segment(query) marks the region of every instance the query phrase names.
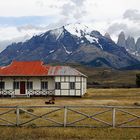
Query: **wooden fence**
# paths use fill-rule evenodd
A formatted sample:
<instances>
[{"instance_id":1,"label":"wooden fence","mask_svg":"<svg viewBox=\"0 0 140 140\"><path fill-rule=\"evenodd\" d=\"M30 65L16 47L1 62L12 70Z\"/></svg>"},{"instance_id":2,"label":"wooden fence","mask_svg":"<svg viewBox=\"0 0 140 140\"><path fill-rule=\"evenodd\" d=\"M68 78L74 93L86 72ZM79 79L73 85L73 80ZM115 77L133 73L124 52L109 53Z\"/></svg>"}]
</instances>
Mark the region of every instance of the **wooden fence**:
<instances>
[{"instance_id":1,"label":"wooden fence","mask_svg":"<svg viewBox=\"0 0 140 140\"><path fill-rule=\"evenodd\" d=\"M120 127L127 127L140 128L140 107L109 106L0 106L0 125L3 126L15 126L19 127L23 126L30 127L79 127L115 127L113 128Z\"/></svg>"}]
</instances>

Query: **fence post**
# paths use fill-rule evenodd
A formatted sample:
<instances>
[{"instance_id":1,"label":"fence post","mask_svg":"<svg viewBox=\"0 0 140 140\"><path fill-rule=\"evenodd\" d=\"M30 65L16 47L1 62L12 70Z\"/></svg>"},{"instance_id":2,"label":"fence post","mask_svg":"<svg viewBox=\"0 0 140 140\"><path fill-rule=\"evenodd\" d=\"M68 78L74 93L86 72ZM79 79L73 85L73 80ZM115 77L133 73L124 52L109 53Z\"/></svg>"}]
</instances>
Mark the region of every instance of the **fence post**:
<instances>
[{"instance_id":1,"label":"fence post","mask_svg":"<svg viewBox=\"0 0 140 140\"><path fill-rule=\"evenodd\" d=\"M64 106L64 127L68 126L67 125L67 108L68 107Z\"/></svg>"},{"instance_id":2,"label":"fence post","mask_svg":"<svg viewBox=\"0 0 140 140\"><path fill-rule=\"evenodd\" d=\"M116 125L116 108L113 108L112 113L112 125L114 129Z\"/></svg>"},{"instance_id":3,"label":"fence post","mask_svg":"<svg viewBox=\"0 0 140 140\"><path fill-rule=\"evenodd\" d=\"M19 107L17 105L16 110L16 126L19 126Z\"/></svg>"}]
</instances>

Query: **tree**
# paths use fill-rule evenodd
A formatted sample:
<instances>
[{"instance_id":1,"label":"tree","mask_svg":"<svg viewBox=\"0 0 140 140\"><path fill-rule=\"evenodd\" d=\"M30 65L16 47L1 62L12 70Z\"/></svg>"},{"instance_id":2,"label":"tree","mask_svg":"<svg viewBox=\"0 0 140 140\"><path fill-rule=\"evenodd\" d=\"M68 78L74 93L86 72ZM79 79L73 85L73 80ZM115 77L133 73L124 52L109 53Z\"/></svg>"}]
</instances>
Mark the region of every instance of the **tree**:
<instances>
[{"instance_id":1,"label":"tree","mask_svg":"<svg viewBox=\"0 0 140 140\"><path fill-rule=\"evenodd\" d=\"M136 74L136 83L137 87L140 87L140 74Z\"/></svg>"}]
</instances>

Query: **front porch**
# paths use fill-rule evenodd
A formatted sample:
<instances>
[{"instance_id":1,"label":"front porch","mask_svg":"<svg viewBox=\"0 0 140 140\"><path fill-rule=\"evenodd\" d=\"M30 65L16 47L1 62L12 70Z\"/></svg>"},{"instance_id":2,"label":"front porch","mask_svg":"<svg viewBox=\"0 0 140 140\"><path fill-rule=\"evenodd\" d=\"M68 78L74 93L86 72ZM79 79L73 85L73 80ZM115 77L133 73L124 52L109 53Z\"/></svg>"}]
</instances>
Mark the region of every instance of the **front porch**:
<instances>
[{"instance_id":1,"label":"front porch","mask_svg":"<svg viewBox=\"0 0 140 140\"><path fill-rule=\"evenodd\" d=\"M43 88L43 90L37 89L35 90L31 89L33 90L29 89L31 90L27 90L26 94L16 94L15 90L13 89L7 89L9 90L4 89L2 90L0 90L0 96L3 97L12 97L10 98L19 97L25 97L40 96L51 96L55 95L55 90L46 90L48 89L44 90Z\"/></svg>"},{"instance_id":2,"label":"front porch","mask_svg":"<svg viewBox=\"0 0 140 140\"><path fill-rule=\"evenodd\" d=\"M54 77L49 77L45 76L41 77L38 76L34 77L16 76L18 77L14 76L15 77L0 77L0 95L1 97L8 96L13 98L16 97L23 97L40 96L50 96L55 94L55 82Z\"/></svg>"}]
</instances>

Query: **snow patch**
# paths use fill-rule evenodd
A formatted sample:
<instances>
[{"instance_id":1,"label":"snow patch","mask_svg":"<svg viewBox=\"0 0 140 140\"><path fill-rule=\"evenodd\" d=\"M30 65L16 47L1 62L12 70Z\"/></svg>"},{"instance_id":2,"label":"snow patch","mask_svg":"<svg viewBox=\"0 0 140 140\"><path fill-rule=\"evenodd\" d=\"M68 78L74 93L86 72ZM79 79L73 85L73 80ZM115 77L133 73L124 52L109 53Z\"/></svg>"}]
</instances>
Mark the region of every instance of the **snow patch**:
<instances>
[{"instance_id":1,"label":"snow patch","mask_svg":"<svg viewBox=\"0 0 140 140\"><path fill-rule=\"evenodd\" d=\"M63 28L59 28L54 30L53 31L52 29L50 33L54 35L56 38L57 41L63 32L64 31Z\"/></svg>"},{"instance_id":2,"label":"snow patch","mask_svg":"<svg viewBox=\"0 0 140 140\"><path fill-rule=\"evenodd\" d=\"M100 47L103 51L103 48L101 44L99 44Z\"/></svg>"},{"instance_id":3,"label":"snow patch","mask_svg":"<svg viewBox=\"0 0 140 140\"><path fill-rule=\"evenodd\" d=\"M43 37L45 33L41 33L43 34L40 34L40 37Z\"/></svg>"},{"instance_id":4,"label":"snow patch","mask_svg":"<svg viewBox=\"0 0 140 140\"><path fill-rule=\"evenodd\" d=\"M64 45L63 46L63 47L65 51L67 54L71 54L72 52L73 51L68 51Z\"/></svg>"},{"instance_id":5,"label":"snow patch","mask_svg":"<svg viewBox=\"0 0 140 140\"><path fill-rule=\"evenodd\" d=\"M45 39L47 39L48 35L46 35Z\"/></svg>"},{"instance_id":6,"label":"snow patch","mask_svg":"<svg viewBox=\"0 0 140 140\"><path fill-rule=\"evenodd\" d=\"M133 55L138 56L140 56L138 52L136 51L133 52L127 51Z\"/></svg>"},{"instance_id":7,"label":"snow patch","mask_svg":"<svg viewBox=\"0 0 140 140\"><path fill-rule=\"evenodd\" d=\"M97 43L102 50L103 50L103 48L101 44L99 42L98 38L93 37L89 35L85 35L86 39L91 43Z\"/></svg>"},{"instance_id":8,"label":"snow patch","mask_svg":"<svg viewBox=\"0 0 140 140\"><path fill-rule=\"evenodd\" d=\"M52 50L48 52L50 53L50 54L54 52L54 50Z\"/></svg>"},{"instance_id":9,"label":"snow patch","mask_svg":"<svg viewBox=\"0 0 140 140\"><path fill-rule=\"evenodd\" d=\"M99 44L98 38L93 37L89 35L85 35L86 39L91 43L98 43Z\"/></svg>"},{"instance_id":10,"label":"snow patch","mask_svg":"<svg viewBox=\"0 0 140 140\"><path fill-rule=\"evenodd\" d=\"M127 52L135 56L139 57L140 55L138 52L139 51L134 51L127 49L126 50Z\"/></svg>"},{"instance_id":11,"label":"snow patch","mask_svg":"<svg viewBox=\"0 0 140 140\"><path fill-rule=\"evenodd\" d=\"M73 35L78 36L76 37L81 37L85 34L87 34L91 32L90 30L89 32L89 28L83 24L79 24L81 23L77 24L79 23L75 24L70 24L66 26L65 27L66 30Z\"/></svg>"},{"instance_id":12,"label":"snow patch","mask_svg":"<svg viewBox=\"0 0 140 140\"><path fill-rule=\"evenodd\" d=\"M91 43L93 43L97 42L97 39L93 37L92 37L89 35L85 35L86 39Z\"/></svg>"}]
</instances>

